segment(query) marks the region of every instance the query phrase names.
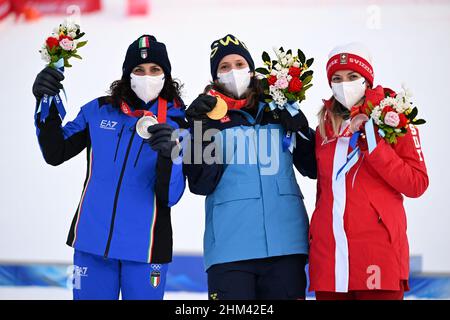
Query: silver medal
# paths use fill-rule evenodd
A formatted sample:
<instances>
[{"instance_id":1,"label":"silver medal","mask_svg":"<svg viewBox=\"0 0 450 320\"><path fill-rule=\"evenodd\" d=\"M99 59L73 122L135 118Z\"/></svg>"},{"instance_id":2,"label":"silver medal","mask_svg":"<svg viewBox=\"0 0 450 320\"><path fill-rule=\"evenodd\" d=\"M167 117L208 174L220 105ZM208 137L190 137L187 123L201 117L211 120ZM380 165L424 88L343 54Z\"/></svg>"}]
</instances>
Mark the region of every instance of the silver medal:
<instances>
[{"instance_id":1,"label":"silver medal","mask_svg":"<svg viewBox=\"0 0 450 320\"><path fill-rule=\"evenodd\" d=\"M136 126L136 131L141 138L145 139L149 139L151 135L148 131L148 128L153 125L158 124L158 122L156 118L152 116L144 116L137 121Z\"/></svg>"}]
</instances>

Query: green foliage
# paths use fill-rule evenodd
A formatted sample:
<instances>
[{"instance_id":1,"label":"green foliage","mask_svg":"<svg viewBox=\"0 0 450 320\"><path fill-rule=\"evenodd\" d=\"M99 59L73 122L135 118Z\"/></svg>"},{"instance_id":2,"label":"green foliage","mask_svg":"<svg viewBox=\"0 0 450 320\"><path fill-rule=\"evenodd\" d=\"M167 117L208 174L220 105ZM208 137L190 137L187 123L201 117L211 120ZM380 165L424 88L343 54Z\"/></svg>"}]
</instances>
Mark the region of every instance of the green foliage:
<instances>
[{"instance_id":1,"label":"green foliage","mask_svg":"<svg viewBox=\"0 0 450 320\"><path fill-rule=\"evenodd\" d=\"M298 48L297 55L298 53L298 58L301 64L304 65L306 61L306 58L303 52L299 49Z\"/></svg>"},{"instance_id":2,"label":"green foliage","mask_svg":"<svg viewBox=\"0 0 450 320\"><path fill-rule=\"evenodd\" d=\"M265 75L269 75L271 73L265 68L258 68L254 70L256 71L255 72Z\"/></svg>"},{"instance_id":3,"label":"green foliage","mask_svg":"<svg viewBox=\"0 0 450 320\"><path fill-rule=\"evenodd\" d=\"M296 101L300 102L306 99L305 92L312 87L313 74L313 70L306 70L314 63L314 58L307 59L302 50L298 49L297 52L297 56L293 56L293 61L299 63L302 70L299 77L303 84L302 89L298 92L290 92L288 88L281 91L287 100L291 103ZM281 63L277 60L272 60L269 54L265 51L262 52L262 61L264 62L264 66L256 69L255 72L263 76L260 80L264 93L264 101L268 103L274 101L270 93L268 79L272 71L276 70L276 66ZM289 49L285 53L291 55L293 51ZM282 52L285 52L282 46L278 50ZM282 65L284 68L290 67Z\"/></svg>"},{"instance_id":4,"label":"green foliage","mask_svg":"<svg viewBox=\"0 0 450 320\"><path fill-rule=\"evenodd\" d=\"M263 63L270 64L270 60L271 60L269 55L268 53L264 51L262 55L262 60L265 62Z\"/></svg>"}]
</instances>

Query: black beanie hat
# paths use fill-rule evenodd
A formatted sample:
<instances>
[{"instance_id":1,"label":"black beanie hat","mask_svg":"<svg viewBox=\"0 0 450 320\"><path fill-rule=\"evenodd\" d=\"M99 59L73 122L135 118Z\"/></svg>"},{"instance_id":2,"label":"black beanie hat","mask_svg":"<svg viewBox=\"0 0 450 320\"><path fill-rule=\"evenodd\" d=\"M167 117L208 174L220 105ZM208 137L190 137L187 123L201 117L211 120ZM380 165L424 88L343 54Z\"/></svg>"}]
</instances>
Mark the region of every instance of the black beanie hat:
<instances>
[{"instance_id":1,"label":"black beanie hat","mask_svg":"<svg viewBox=\"0 0 450 320\"><path fill-rule=\"evenodd\" d=\"M224 37L215 41L211 45L211 54L210 59L212 80L217 80L217 73L219 64L222 59L226 56L232 54L237 54L243 57L247 62L251 71L253 72L255 68L254 62L245 44L234 36L229 34Z\"/></svg>"},{"instance_id":2,"label":"black beanie hat","mask_svg":"<svg viewBox=\"0 0 450 320\"><path fill-rule=\"evenodd\" d=\"M164 73L170 75L171 73L171 65L168 56L165 44L157 41L155 37L151 35L142 35L129 46L126 55L123 65L122 72L123 70L123 77L129 77L134 67L138 66L139 64L146 63L154 63L159 65L163 69Z\"/></svg>"}]
</instances>

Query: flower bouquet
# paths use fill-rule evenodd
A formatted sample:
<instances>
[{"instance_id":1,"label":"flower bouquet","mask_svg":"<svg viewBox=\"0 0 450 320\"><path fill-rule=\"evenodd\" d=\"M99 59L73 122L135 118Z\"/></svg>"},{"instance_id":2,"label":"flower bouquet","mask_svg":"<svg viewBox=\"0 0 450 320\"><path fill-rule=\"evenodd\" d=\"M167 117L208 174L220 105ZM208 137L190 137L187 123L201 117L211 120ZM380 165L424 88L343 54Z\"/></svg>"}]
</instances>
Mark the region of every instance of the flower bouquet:
<instances>
[{"instance_id":1,"label":"flower bouquet","mask_svg":"<svg viewBox=\"0 0 450 320\"><path fill-rule=\"evenodd\" d=\"M290 114L293 117L299 113L300 104L305 98L306 91L312 87L313 70L309 70L314 61L314 57L307 60L302 50L298 49L295 57L291 49L284 51L283 47L278 48L273 48L276 56L276 60L271 60L270 56L267 52L263 52L262 57L265 67L255 69L261 80L265 95L264 100L268 104L271 111L286 109ZM283 150L289 149L292 152L295 145L295 135L288 131L283 139ZM298 134L305 139L310 140L305 136L299 131Z\"/></svg>"},{"instance_id":2,"label":"flower bouquet","mask_svg":"<svg viewBox=\"0 0 450 320\"><path fill-rule=\"evenodd\" d=\"M267 52L263 52L262 57L265 67L257 68L256 71L260 76L264 90L265 99L272 111L276 109L287 109L293 117L298 113L301 101L305 100L305 95L307 90L312 87L313 71L309 69L314 62L314 58L306 59L304 53L299 49L296 56L292 55L292 50L285 51L282 47L278 49L274 48L276 59L272 60Z\"/></svg>"},{"instance_id":3,"label":"flower bouquet","mask_svg":"<svg viewBox=\"0 0 450 320\"><path fill-rule=\"evenodd\" d=\"M410 124L417 125L425 124L427 122L422 119L417 119L418 110L411 101L412 93L404 86L402 86L402 91L397 94L390 89L379 86L373 90L366 91L366 103L361 107L353 107L351 110L351 123L350 127L352 132L356 132L363 123L371 119L378 128L378 132L388 143L393 144L397 143L397 138L403 136L407 133L407 129Z\"/></svg>"},{"instance_id":4,"label":"flower bouquet","mask_svg":"<svg viewBox=\"0 0 450 320\"><path fill-rule=\"evenodd\" d=\"M336 179L348 172L357 162L360 156L361 151L357 145L357 141L364 130L367 141L368 152L370 153L376 148L377 144L376 134L382 137L390 144L397 144L397 138L406 135L409 125L419 125L427 123L422 119L417 119L418 109L414 106L410 100L412 96L411 92L403 86L403 91L397 94L392 90L378 86L373 89L367 89L365 95L365 103L360 106L355 106L351 109L350 116L350 124L342 135L345 136L351 136L350 141L350 145L353 150L347 157L347 161L337 172Z\"/></svg>"},{"instance_id":5,"label":"flower bouquet","mask_svg":"<svg viewBox=\"0 0 450 320\"><path fill-rule=\"evenodd\" d=\"M73 57L79 59L83 59L79 54L78 56L77 50L87 44L87 41L79 41L86 34L80 30L80 26L67 18L64 22L54 29L52 35L48 37L40 50L41 58L46 62L48 66L52 67L63 73L65 67L72 67L68 60ZM59 95L51 97L45 94L40 103L38 110L41 114L40 119L43 123L48 115L51 104L53 100L61 117L63 120L66 113L63 102ZM64 89L63 92L65 96Z\"/></svg>"}]
</instances>

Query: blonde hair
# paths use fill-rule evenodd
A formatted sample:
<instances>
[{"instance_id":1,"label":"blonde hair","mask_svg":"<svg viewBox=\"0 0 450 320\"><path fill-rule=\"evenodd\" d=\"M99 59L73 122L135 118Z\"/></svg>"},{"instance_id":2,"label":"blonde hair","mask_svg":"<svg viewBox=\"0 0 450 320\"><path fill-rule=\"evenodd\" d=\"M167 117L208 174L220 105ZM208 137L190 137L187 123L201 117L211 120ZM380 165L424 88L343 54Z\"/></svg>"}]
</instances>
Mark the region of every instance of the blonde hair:
<instances>
[{"instance_id":1,"label":"blonde hair","mask_svg":"<svg viewBox=\"0 0 450 320\"><path fill-rule=\"evenodd\" d=\"M338 136L343 121L349 118L350 114L349 110L336 100L332 97L331 108L329 108L324 104L318 114L319 120L319 132L321 136L324 140L327 139L327 134L326 129L327 121L331 126L334 136Z\"/></svg>"}]
</instances>

